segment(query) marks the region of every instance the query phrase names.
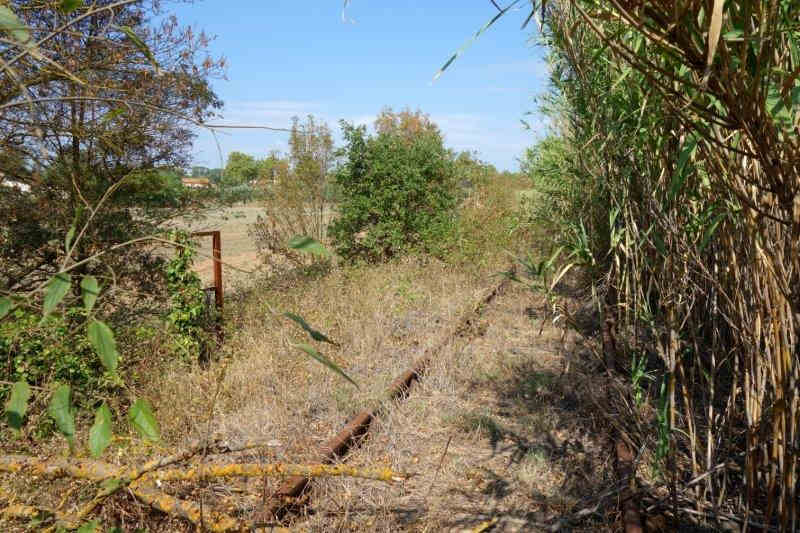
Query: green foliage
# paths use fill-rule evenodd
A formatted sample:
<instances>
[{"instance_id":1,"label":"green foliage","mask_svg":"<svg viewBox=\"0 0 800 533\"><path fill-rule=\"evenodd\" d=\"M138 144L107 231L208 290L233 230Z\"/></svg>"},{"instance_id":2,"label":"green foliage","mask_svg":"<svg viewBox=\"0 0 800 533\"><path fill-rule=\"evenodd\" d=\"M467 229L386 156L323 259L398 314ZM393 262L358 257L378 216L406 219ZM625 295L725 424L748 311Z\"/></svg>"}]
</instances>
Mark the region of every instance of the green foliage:
<instances>
[{"instance_id":1,"label":"green foliage","mask_svg":"<svg viewBox=\"0 0 800 533\"><path fill-rule=\"evenodd\" d=\"M19 434L27 411L27 406L30 396L30 388L27 383L23 381L19 381L13 385L5 409L7 423L15 433Z\"/></svg>"},{"instance_id":2,"label":"green foliage","mask_svg":"<svg viewBox=\"0 0 800 533\"><path fill-rule=\"evenodd\" d=\"M676 480L716 469L720 457L737 464L702 480L704 498L747 514L759 511L763 522L783 531L797 521L797 461L791 443L800 416L797 381L800 316L800 254L796 253L800 224L797 216L800 106L798 2L643 2L636 10L616 3L583 0L542 3L543 41L548 45L552 90L542 99L553 133L527 153L523 167L532 184L532 219L550 226L575 259L589 266L594 289L603 296L619 332L646 332L661 363L652 373L662 377L654 418L639 421L646 429L638 437L647 444L656 433L655 458L692 466L674 474ZM646 377L640 360L631 368L634 403L646 401L640 387ZM726 495L736 492L748 495L735 501Z\"/></svg>"},{"instance_id":3,"label":"green foliage","mask_svg":"<svg viewBox=\"0 0 800 533\"><path fill-rule=\"evenodd\" d=\"M491 180L496 178L499 173L495 167L478 159L477 154L466 151L463 151L452 156L454 164L454 172L457 178L461 196L466 196L478 186L485 185Z\"/></svg>"},{"instance_id":4,"label":"green foliage","mask_svg":"<svg viewBox=\"0 0 800 533\"><path fill-rule=\"evenodd\" d=\"M59 273L50 280L46 287L46 292L43 303L43 314L45 318L52 313L56 307L66 295L70 288L71 280L71 276L67 273Z\"/></svg>"},{"instance_id":5,"label":"green foliage","mask_svg":"<svg viewBox=\"0 0 800 533\"><path fill-rule=\"evenodd\" d=\"M643 382L655 380L653 374L646 370L647 364L647 358L645 353L638 357L633 353L631 360L631 384L633 391L634 404L638 409L644 404L644 396L645 392L643 386Z\"/></svg>"},{"instance_id":6,"label":"green foliage","mask_svg":"<svg viewBox=\"0 0 800 533\"><path fill-rule=\"evenodd\" d=\"M223 169L217 168L209 168L201 166L193 166L191 169L191 177L198 178L208 178L212 184L218 185L222 182Z\"/></svg>"},{"instance_id":7,"label":"green foliage","mask_svg":"<svg viewBox=\"0 0 800 533\"><path fill-rule=\"evenodd\" d=\"M74 439L75 431L75 424L74 411L71 402L71 393L69 385L59 385L52 394L50 402L48 406L48 413L55 423L58 430L67 440L71 451L74 450L75 443Z\"/></svg>"},{"instance_id":8,"label":"green foliage","mask_svg":"<svg viewBox=\"0 0 800 533\"><path fill-rule=\"evenodd\" d=\"M184 177L182 171L166 168L142 170L132 173L117 190L114 196L115 204L139 208L179 208L184 207L191 201L192 191L184 187L181 180Z\"/></svg>"},{"instance_id":9,"label":"green foliage","mask_svg":"<svg viewBox=\"0 0 800 533\"><path fill-rule=\"evenodd\" d=\"M317 341L324 342L336 345L336 343L320 332L311 327L302 317L296 314L287 311L284 315L296 323L305 331L311 336L311 338Z\"/></svg>"},{"instance_id":10,"label":"green foliage","mask_svg":"<svg viewBox=\"0 0 800 533\"><path fill-rule=\"evenodd\" d=\"M349 376L347 375L341 367L332 360L322 354L314 347L306 343L293 343L289 341L290 346L303 352L308 356L326 367L359 389L358 384ZM308 324L305 319L298 315L290 312L286 312L282 315L291 320L298 325L314 340L320 342L325 342L337 346L338 344Z\"/></svg>"},{"instance_id":11,"label":"green foliage","mask_svg":"<svg viewBox=\"0 0 800 533\"><path fill-rule=\"evenodd\" d=\"M93 309L100 292L100 287L97 280L94 276L85 276L81 282L82 297L85 311L89 314Z\"/></svg>"},{"instance_id":12,"label":"green foliage","mask_svg":"<svg viewBox=\"0 0 800 533\"><path fill-rule=\"evenodd\" d=\"M227 205L241 203L247 203L254 199L256 195L256 191L253 186L247 183L240 183L242 184L230 185L223 185L216 193L216 198L222 203Z\"/></svg>"},{"instance_id":13,"label":"green foliage","mask_svg":"<svg viewBox=\"0 0 800 533\"><path fill-rule=\"evenodd\" d=\"M170 240L177 244L174 257L165 265L168 292L170 296L170 310L166 318L174 334L175 349L183 356L196 358L204 355L211 341L208 331L209 318L205 302L205 296L199 277L192 268L196 245L185 232L175 231L170 236Z\"/></svg>"},{"instance_id":14,"label":"green foliage","mask_svg":"<svg viewBox=\"0 0 800 533\"><path fill-rule=\"evenodd\" d=\"M527 184L516 174L494 172L491 166L464 160L461 155L456 160L460 185L459 194L465 197L460 203L457 213L457 223L454 246L448 255L448 259L463 268L482 267L487 266L486 262L503 253L511 251L517 254L525 253L531 242L531 225L520 206L519 197L521 188L527 188Z\"/></svg>"},{"instance_id":15,"label":"green foliage","mask_svg":"<svg viewBox=\"0 0 800 533\"><path fill-rule=\"evenodd\" d=\"M142 399L138 399L133 403L128 412L128 420L135 430L139 433L141 437L152 442L157 442L160 438L160 429L157 421L148 402Z\"/></svg>"},{"instance_id":16,"label":"green foliage","mask_svg":"<svg viewBox=\"0 0 800 533\"><path fill-rule=\"evenodd\" d=\"M323 258L330 257L330 252L321 243L310 237L306 236L299 236L299 235L292 238L288 243L288 248L306 253L319 258Z\"/></svg>"},{"instance_id":17,"label":"green foliage","mask_svg":"<svg viewBox=\"0 0 800 533\"><path fill-rule=\"evenodd\" d=\"M5 362L0 368L0 380L8 382L24 381L29 384L37 386L44 386L53 381L57 381L71 384L80 394L83 399L89 392L102 388L103 369L88 339L82 332L80 326L85 317L83 311L72 308L62 315L53 314L43 321L39 315L27 310L18 308L10 314L10 319L0 323L0 360Z\"/></svg>"},{"instance_id":18,"label":"green foliage","mask_svg":"<svg viewBox=\"0 0 800 533\"><path fill-rule=\"evenodd\" d=\"M289 142L290 152L284 160L273 154L261 162L264 169L260 185L266 192L263 199L264 210L250 230L266 268L271 273L293 268L305 269L310 266L325 268L329 263L329 253L300 254L296 251L320 251L321 243L325 241L327 225L334 207L331 202L338 192L331 184L330 174L335 160L332 135L328 125L310 115L303 121L294 116Z\"/></svg>"},{"instance_id":19,"label":"green foliage","mask_svg":"<svg viewBox=\"0 0 800 533\"><path fill-rule=\"evenodd\" d=\"M365 128L341 122L346 145L342 152L345 160L335 177L341 196L339 215L330 226L329 233L340 256L350 260L361 258L371 261L379 261L415 248L430 252L441 252L452 237L455 222L456 190L454 167L438 132L423 129L413 136L390 129L368 137Z\"/></svg>"},{"instance_id":20,"label":"green foliage","mask_svg":"<svg viewBox=\"0 0 800 533\"><path fill-rule=\"evenodd\" d=\"M112 412L104 402L96 411L95 416L95 421L89 432L89 449L92 456L96 458L100 457L106 448L111 444L112 438Z\"/></svg>"},{"instance_id":21,"label":"green foliage","mask_svg":"<svg viewBox=\"0 0 800 533\"><path fill-rule=\"evenodd\" d=\"M119 358L115 340L111 329L104 322L94 319L89 322L87 329L87 336L95 351L99 356L101 362L107 371L113 374L116 372Z\"/></svg>"},{"instance_id":22,"label":"green foliage","mask_svg":"<svg viewBox=\"0 0 800 533\"><path fill-rule=\"evenodd\" d=\"M240 152L235 151L229 154L220 185L225 188L251 184L257 179L259 172L259 166L258 162L253 156Z\"/></svg>"}]
</instances>

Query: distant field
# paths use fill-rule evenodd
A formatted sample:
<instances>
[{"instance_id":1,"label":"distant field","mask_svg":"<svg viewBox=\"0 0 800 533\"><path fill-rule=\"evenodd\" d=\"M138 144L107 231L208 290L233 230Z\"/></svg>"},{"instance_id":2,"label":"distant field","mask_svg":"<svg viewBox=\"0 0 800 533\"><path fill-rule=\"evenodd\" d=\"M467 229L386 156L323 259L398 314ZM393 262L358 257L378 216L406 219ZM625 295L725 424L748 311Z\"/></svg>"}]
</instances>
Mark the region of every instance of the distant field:
<instances>
[{"instance_id":1,"label":"distant field","mask_svg":"<svg viewBox=\"0 0 800 533\"><path fill-rule=\"evenodd\" d=\"M194 232L219 230L221 234L222 258L224 263L223 268L223 280L226 286L230 287L233 281L248 275L225 266L230 265L243 270L251 271L258 267L258 262L256 245L248 233L249 226L255 222L259 214L263 211L263 207L251 206L243 206L220 209L208 212L201 220L183 220L178 223L179 227ZM210 258L212 251L210 237L199 238L200 250L195 265L198 273L203 281L204 285L210 285L213 279L213 263Z\"/></svg>"}]
</instances>

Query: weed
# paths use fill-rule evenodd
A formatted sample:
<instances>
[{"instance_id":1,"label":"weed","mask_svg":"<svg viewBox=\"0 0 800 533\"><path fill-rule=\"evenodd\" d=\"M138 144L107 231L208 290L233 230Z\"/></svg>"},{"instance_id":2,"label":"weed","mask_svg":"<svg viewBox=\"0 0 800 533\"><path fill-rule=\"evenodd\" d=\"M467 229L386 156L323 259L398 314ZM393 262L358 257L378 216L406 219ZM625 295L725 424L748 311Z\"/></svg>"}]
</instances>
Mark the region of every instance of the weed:
<instances>
[{"instance_id":1,"label":"weed","mask_svg":"<svg viewBox=\"0 0 800 533\"><path fill-rule=\"evenodd\" d=\"M632 355L631 366L631 383L633 391L634 403L638 409L642 406L644 399L644 391L642 385L643 381L654 381L655 378L652 372L646 372L647 360L647 355L644 353L638 357L634 354Z\"/></svg>"}]
</instances>

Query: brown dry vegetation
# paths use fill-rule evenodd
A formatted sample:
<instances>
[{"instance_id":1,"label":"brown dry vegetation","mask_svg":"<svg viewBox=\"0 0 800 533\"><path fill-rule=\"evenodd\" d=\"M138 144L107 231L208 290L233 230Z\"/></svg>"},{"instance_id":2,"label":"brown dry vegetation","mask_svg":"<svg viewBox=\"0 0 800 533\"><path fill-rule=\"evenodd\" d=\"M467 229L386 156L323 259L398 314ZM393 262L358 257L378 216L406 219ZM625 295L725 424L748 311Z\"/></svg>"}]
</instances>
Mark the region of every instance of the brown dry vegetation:
<instances>
[{"instance_id":1,"label":"brown dry vegetation","mask_svg":"<svg viewBox=\"0 0 800 533\"><path fill-rule=\"evenodd\" d=\"M347 462L361 466L387 460L393 469L418 473L400 487L335 480L319 482L313 496L315 513L302 524L318 531L429 531L474 530L490 523L494 531L522 531L546 529L576 510L595 505L599 491L613 485L597 421L578 408L583 399L574 374L566 374L566 354L577 349L571 341L562 342L562 331L547 325L540 336L529 315L533 305L538 313L546 312L542 301L535 302L530 292L514 286L486 308L471 334L451 339L439 353L424 380L406 401L399 403L380 418L371 438ZM594 519L581 525L586 532L604 529L615 520L606 502Z\"/></svg>"},{"instance_id":2,"label":"brown dry vegetation","mask_svg":"<svg viewBox=\"0 0 800 533\"><path fill-rule=\"evenodd\" d=\"M146 385L138 393L152 401L161 425L163 443L157 447L119 443L114 461L127 462L214 435L231 444L261 439L270 445L237 457L240 461L298 463L318 461L319 448L362 408L385 405L370 436L346 461L354 466L384 466L416 475L408 481L389 485L365 480L332 480L315 483L306 512L295 517L294 527L315 531L431 531L473 529L491 525L495 531L521 531L548 527L585 508L593 509L574 524L591 531L615 522L614 490L598 500L597 496L614 485L599 420L592 417L581 373L590 356L549 322L539 336L539 324L549 311L532 293L514 285L486 307L469 331L453 336L453 326L501 281L495 274L509 267L507 252L530 249L533 237L516 213L517 192L511 180L480 188L461 205L462 233L447 261L416 255L378 265L340 266L312 277L290 273L280 278L252 280L250 286L229 294L226 304L226 343L209 369L175 367L143 369ZM260 512L280 481L257 479L246 481L171 482L163 486L175 496L234 513L245 521L266 519ZM361 385L355 388L286 343L304 339L297 325L276 315L275 311L294 311L340 344L320 348ZM152 511L126 494L103 507L101 516L108 525L122 519L126 529L143 526L150 531L188 529L188 525ZM441 346L428 373L405 401L387 403L383 394L390 382L433 346ZM51 487L67 495L67 507L92 495L85 485L63 481ZM37 497L53 497L49 486L35 486ZM26 492L17 480L11 490L20 494ZM566 374L568 357L575 359Z\"/></svg>"},{"instance_id":3,"label":"brown dry vegetation","mask_svg":"<svg viewBox=\"0 0 800 533\"><path fill-rule=\"evenodd\" d=\"M406 401L388 404L369 438L347 461L355 465L384 466L418 475L399 486L352 480L320 482L311 495L313 514L299 519L298 526L312 530L430 530L473 528L490 519L502 530L523 530L557 520L609 485L608 456L592 431L593 421L578 413L579 394L574 390L574 377L567 374L560 330L549 325L540 336L529 314L534 305L539 316L548 311L528 292L516 286L487 308L473 332L450 338L454 324L501 280L493 275L509 266L504 250L530 246L521 223L511 239L498 235L509 230L509 213L517 194L507 183L493 189L481 188L463 204L461 247L454 264L418 255L376 266L343 266L316 280L288 277L253 287L230 301L225 363L206 371L175 371L148 392L162 416L164 437L176 444L214 432L231 441L271 439L274 445L257 458L266 461L300 462L317 460L320 446L361 409L381 404L387 385L431 347L446 342L425 379ZM358 390L287 345L285 339L303 338L295 324L274 317L272 309L301 312L307 320L341 344L322 350L361 385ZM247 488L254 498L238 500L239 511L257 516L264 497L273 494L278 484L258 480Z\"/></svg>"}]
</instances>

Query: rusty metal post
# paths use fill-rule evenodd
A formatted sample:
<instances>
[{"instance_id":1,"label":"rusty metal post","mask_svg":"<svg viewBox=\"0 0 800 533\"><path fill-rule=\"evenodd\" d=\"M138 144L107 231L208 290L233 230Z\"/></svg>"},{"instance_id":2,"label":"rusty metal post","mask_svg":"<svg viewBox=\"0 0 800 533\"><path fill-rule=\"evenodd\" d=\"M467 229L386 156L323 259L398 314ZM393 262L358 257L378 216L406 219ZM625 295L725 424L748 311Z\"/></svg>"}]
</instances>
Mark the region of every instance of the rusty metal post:
<instances>
[{"instance_id":1,"label":"rusty metal post","mask_svg":"<svg viewBox=\"0 0 800 533\"><path fill-rule=\"evenodd\" d=\"M214 280L216 304L218 312L221 313L223 308L223 293L222 274L221 251L221 242L220 231L212 231L212 238L213 255L214 265Z\"/></svg>"},{"instance_id":2,"label":"rusty metal post","mask_svg":"<svg viewBox=\"0 0 800 533\"><path fill-rule=\"evenodd\" d=\"M212 237L212 250L214 281L215 305L217 311L216 330L217 341L220 346L224 341L224 332L222 326L222 315L224 298L223 293L222 273L221 250L221 235L219 230L214 231L196 232L191 235L197 237Z\"/></svg>"},{"instance_id":3,"label":"rusty metal post","mask_svg":"<svg viewBox=\"0 0 800 533\"><path fill-rule=\"evenodd\" d=\"M218 312L222 313L224 297L223 296L222 271L221 254L221 238L220 231L212 231L196 232L192 233L192 237L212 237L212 250L215 298L215 302Z\"/></svg>"}]
</instances>

